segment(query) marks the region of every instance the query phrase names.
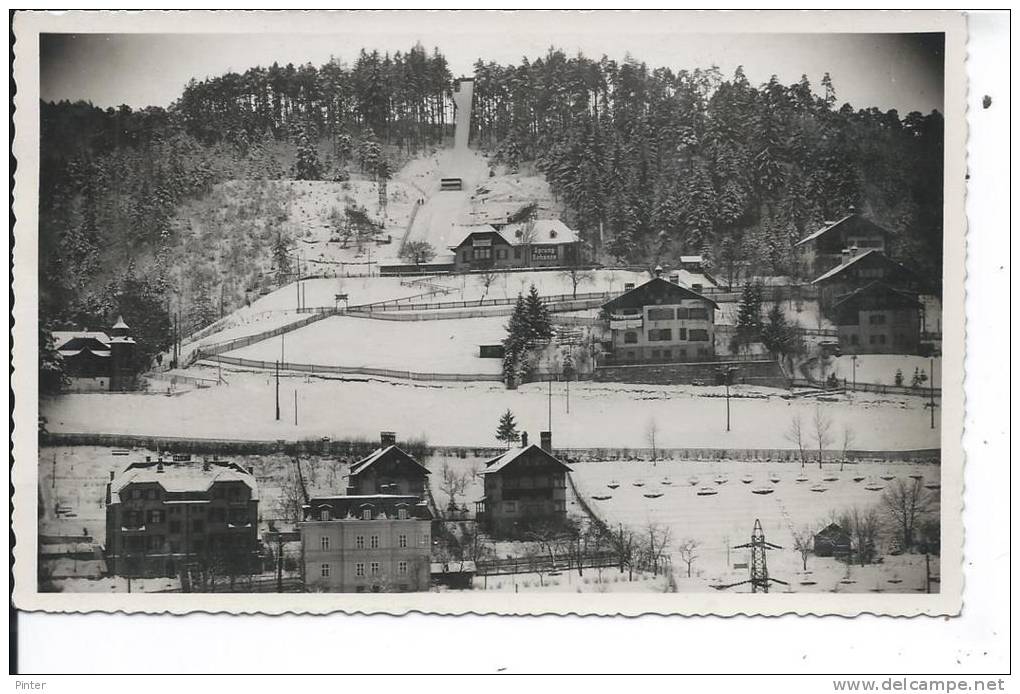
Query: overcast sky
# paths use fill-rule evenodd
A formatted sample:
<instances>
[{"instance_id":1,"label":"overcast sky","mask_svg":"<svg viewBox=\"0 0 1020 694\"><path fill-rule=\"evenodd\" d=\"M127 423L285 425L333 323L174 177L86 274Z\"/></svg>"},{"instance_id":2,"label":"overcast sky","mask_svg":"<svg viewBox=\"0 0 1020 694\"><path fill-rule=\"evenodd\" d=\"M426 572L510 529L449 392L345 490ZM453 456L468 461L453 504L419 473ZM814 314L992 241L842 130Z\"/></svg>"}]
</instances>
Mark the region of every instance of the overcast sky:
<instances>
[{"instance_id":1,"label":"overcast sky","mask_svg":"<svg viewBox=\"0 0 1020 694\"><path fill-rule=\"evenodd\" d=\"M458 14L455 23L445 13L421 13L403 18L377 13L346 14L328 27L331 33L277 34L50 34L41 36L40 94L44 100L88 100L99 106L169 106L189 81L275 62L322 65L332 56L353 63L361 47L394 53L420 42L429 50L437 46L447 58L454 76L470 75L476 58L507 64L543 56L550 46L596 58L604 54L620 61L628 54L652 67L664 66L676 70L717 65L727 78L741 64L752 83L766 82L773 73L785 83L793 83L806 73L817 91L824 71L831 73L840 103L849 102L855 107L895 108L901 112L941 110L943 97L941 36L900 34L684 34L681 18L614 13L610 22L597 13L574 13L567 23L560 14Z\"/></svg>"}]
</instances>

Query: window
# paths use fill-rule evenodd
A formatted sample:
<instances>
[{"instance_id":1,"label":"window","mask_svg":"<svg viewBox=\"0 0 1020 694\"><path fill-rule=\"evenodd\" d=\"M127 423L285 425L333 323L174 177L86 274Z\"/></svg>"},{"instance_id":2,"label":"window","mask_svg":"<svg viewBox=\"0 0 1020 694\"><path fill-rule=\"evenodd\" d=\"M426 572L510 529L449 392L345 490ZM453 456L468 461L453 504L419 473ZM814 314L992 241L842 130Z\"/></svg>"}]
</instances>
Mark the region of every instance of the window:
<instances>
[{"instance_id":1,"label":"window","mask_svg":"<svg viewBox=\"0 0 1020 694\"><path fill-rule=\"evenodd\" d=\"M517 508L516 501L503 501L503 508L504 512L511 513L516 512Z\"/></svg>"},{"instance_id":2,"label":"window","mask_svg":"<svg viewBox=\"0 0 1020 694\"><path fill-rule=\"evenodd\" d=\"M320 536L320 549L326 551L324 550L329 550L330 546L330 538L327 536Z\"/></svg>"},{"instance_id":3,"label":"window","mask_svg":"<svg viewBox=\"0 0 1020 694\"><path fill-rule=\"evenodd\" d=\"M229 522L234 525L244 525L249 522L247 509L243 508L235 508L229 510Z\"/></svg>"},{"instance_id":4,"label":"window","mask_svg":"<svg viewBox=\"0 0 1020 694\"><path fill-rule=\"evenodd\" d=\"M373 549L377 549L379 546L379 535L373 535L370 539L370 547Z\"/></svg>"},{"instance_id":5,"label":"window","mask_svg":"<svg viewBox=\"0 0 1020 694\"><path fill-rule=\"evenodd\" d=\"M659 359L661 358L661 354L660 350L656 349L652 349L651 355L652 359Z\"/></svg>"},{"instance_id":6,"label":"window","mask_svg":"<svg viewBox=\"0 0 1020 694\"><path fill-rule=\"evenodd\" d=\"M667 328L665 329L650 329L648 332L648 337L649 341L672 341L672 329Z\"/></svg>"},{"instance_id":7,"label":"window","mask_svg":"<svg viewBox=\"0 0 1020 694\"><path fill-rule=\"evenodd\" d=\"M148 544L147 549L150 551L160 551L163 547L164 540L163 536L159 535L153 535L148 537Z\"/></svg>"},{"instance_id":8,"label":"window","mask_svg":"<svg viewBox=\"0 0 1020 694\"><path fill-rule=\"evenodd\" d=\"M165 513L161 510L151 510L148 514L148 522L154 524L159 524L163 523L165 519Z\"/></svg>"},{"instance_id":9,"label":"window","mask_svg":"<svg viewBox=\"0 0 1020 694\"><path fill-rule=\"evenodd\" d=\"M364 540L364 536L358 535L355 540L355 544L357 549L364 549L365 544Z\"/></svg>"},{"instance_id":10,"label":"window","mask_svg":"<svg viewBox=\"0 0 1020 694\"><path fill-rule=\"evenodd\" d=\"M320 576L325 578L330 576L330 564L326 563L321 564L320 571ZM322 539L327 539L326 537Z\"/></svg>"},{"instance_id":11,"label":"window","mask_svg":"<svg viewBox=\"0 0 1020 694\"><path fill-rule=\"evenodd\" d=\"M648 317L650 321L658 321L673 320L675 316L675 312L673 308L651 308L648 312Z\"/></svg>"},{"instance_id":12,"label":"window","mask_svg":"<svg viewBox=\"0 0 1020 694\"><path fill-rule=\"evenodd\" d=\"M212 522L224 522L226 519L226 509L218 507L210 509L209 515L209 520Z\"/></svg>"},{"instance_id":13,"label":"window","mask_svg":"<svg viewBox=\"0 0 1020 694\"><path fill-rule=\"evenodd\" d=\"M409 516L407 508L399 508L397 512L399 520L407 520Z\"/></svg>"},{"instance_id":14,"label":"window","mask_svg":"<svg viewBox=\"0 0 1020 694\"><path fill-rule=\"evenodd\" d=\"M707 342L709 339L708 335L708 331L703 329L691 329L689 332L689 341L696 342Z\"/></svg>"},{"instance_id":15,"label":"window","mask_svg":"<svg viewBox=\"0 0 1020 694\"><path fill-rule=\"evenodd\" d=\"M320 509L320 521L329 521L331 518L331 513L329 508Z\"/></svg>"},{"instance_id":16,"label":"window","mask_svg":"<svg viewBox=\"0 0 1020 694\"><path fill-rule=\"evenodd\" d=\"M676 318L679 320L684 320L689 318L689 309L683 308L676 308Z\"/></svg>"},{"instance_id":17,"label":"window","mask_svg":"<svg viewBox=\"0 0 1020 694\"><path fill-rule=\"evenodd\" d=\"M492 258L492 247L474 247L473 250L473 258L476 260L487 260Z\"/></svg>"},{"instance_id":18,"label":"window","mask_svg":"<svg viewBox=\"0 0 1020 694\"><path fill-rule=\"evenodd\" d=\"M375 561L370 563L370 571L372 576L378 576L380 573L380 562Z\"/></svg>"},{"instance_id":19,"label":"window","mask_svg":"<svg viewBox=\"0 0 1020 694\"><path fill-rule=\"evenodd\" d=\"M624 334L624 344L633 344L637 343L637 333L633 331L629 331Z\"/></svg>"},{"instance_id":20,"label":"window","mask_svg":"<svg viewBox=\"0 0 1020 694\"><path fill-rule=\"evenodd\" d=\"M365 565L362 561L355 564L355 573L357 577L365 577Z\"/></svg>"},{"instance_id":21,"label":"window","mask_svg":"<svg viewBox=\"0 0 1020 694\"><path fill-rule=\"evenodd\" d=\"M428 534L421 534L419 537L419 546L428 546L429 542L429 538Z\"/></svg>"},{"instance_id":22,"label":"window","mask_svg":"<svg viewBox=\"0 0 1020 694\"><path fill-rule=\"evenodd\" d=\"M192 530L195 532L204 532L205 526L204 519L192 519Z\"/></svg>"},{"instance_id":23,"label":"window","mask_svg":"<svg viewBox=\"0 0 1020 694\"><path fill-rule=\"evenodd\" d=\"M886 315L883 313L878 313L869 315L869 325L884 325L886 322Z\"/></svg>"},{"instance_id":24,"label":"window","mask_svg":"<svg viewBox=\"0 0 1020 694\"><path fill-rule=\"evenodd\" d=\"M677 339L685 342L688 338L688 333L687 328L679 328L678 331Z\"/></svg>"},{"instance_id":25,"label":"window","mask_svg":"<svg viewBox=\"0 0 1020 694\"><path fill-rule=\"evenodd\" d=\"M407 575L408 571L408 565L407 561L400 561L398 564L398 574L402 576Z\"/></svg>"},{"instance_id":26,"label":"window","mask_svg":"<svg viewBox=\"0 0 1020 694\"><path fill-rule=\"evenodd\" d=\"M372 520L372 508L364 508L362 511L362 520Z\"/></svg>"},{"instance_id":27,"label":"window","mask_svg":"<svg viewBox=\"0 0 1020 694\"><path fill-rule=\"evenodd\" d=\"M407 548L407 537L404 533L398 536L398 548Z\"/></svg>"},{"instance_id":28,"label":"window","mask_svg":"<svg viewBox=\"0 0 1020 694\"><path fill-rule=\"evenodd\" d=\"M514 259L519 260L521 259L521 248L515 246L514 251Z\"/></svg>"},{"instance_id":29,"label":"window","mask_svg":"<svg viewBox=\"0 0 1020 694\"><path fill-rule=\"evenodd\" d=\"M672 357L672 353L670 349L667 349L663 350L663 359L666 360L670 360Z\"/></svg>"},{"instance_id":30,"label":"window","mask_svg":"<svg viewBox=\"0 0 1020 694\"><path fill-rule=\"evenodd\" d=\"M876 337L878 337L878 342L881 346L882 345L886 344L886 335L884 334L880 334Z\"/></svg>"},{"instance_id":31,"label":"window","mask_svg":"<svg viewBox=\"0 0 1020 694\"><path fill-rule=\"evenodd\" d=\"M468 262L470 261L470 257L469 252L468 250L464 250L462 254L462 258L463 262Z\"/></svg>"},{"instance_id":32,"label":"window","mask_svg":"<svg viewBox=\"0 0 1020 694\"><path fill-rule=\"evenodd\" d=\"M169 534L179 534L181 531L181 525L180 521L176 520L169 521Z\"/></svg>"},{"instance_id":33,"label":"window","mask_svg":"<svg viewBox=\"0 0 1020 694\"><path fill-rule=\"evenodd\" d=\"M497 259L506 259L507 255L507 250L505 249L497 249Z\"/></svg>"},{"instance_id":34,"label":"window","mask_svg":"<svg viewBox=\"0 0 1020 694\"><path fill-rule=\"evenodd\" d=\"M706 320L709 318L707 309L703 308L690 308L689 311L689 318L692 320Z\"/></svg>"}]
</instances>

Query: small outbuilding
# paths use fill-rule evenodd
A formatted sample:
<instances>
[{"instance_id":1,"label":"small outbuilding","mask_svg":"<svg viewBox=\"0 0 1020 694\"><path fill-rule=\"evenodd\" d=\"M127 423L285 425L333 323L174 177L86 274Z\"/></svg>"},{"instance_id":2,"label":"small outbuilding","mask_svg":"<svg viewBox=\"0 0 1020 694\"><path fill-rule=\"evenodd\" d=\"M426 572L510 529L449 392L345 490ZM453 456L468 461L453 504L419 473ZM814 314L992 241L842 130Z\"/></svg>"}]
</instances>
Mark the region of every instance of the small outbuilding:
<instances>
[{"instance_id":1,"label":"small outbuilding","mask_svg":"<svg viewBox=\"0 0 1020 694\"><path fill-rule=\"evenodd\" d=\"M832 523L814 535L813 546L814 555L822 557L842 557L851 554L851 534L836 523Z\"/></svg>"}]
</instances>

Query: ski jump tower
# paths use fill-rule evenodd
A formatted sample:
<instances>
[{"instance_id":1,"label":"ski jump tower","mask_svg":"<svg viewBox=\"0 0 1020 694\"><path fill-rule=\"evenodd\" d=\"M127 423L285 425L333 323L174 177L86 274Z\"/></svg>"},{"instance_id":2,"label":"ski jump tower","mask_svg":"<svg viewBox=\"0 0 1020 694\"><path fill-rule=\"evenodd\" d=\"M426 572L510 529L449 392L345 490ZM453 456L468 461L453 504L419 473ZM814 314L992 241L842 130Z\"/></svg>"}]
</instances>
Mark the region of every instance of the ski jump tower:
<instances>
[{"instance_id":1,"label":"ski jump tower","mask_svg":"<svg viewBox=\"0 0 1020 694\"><path fill-rule=\"evenodd\" d=\"M470 132L470 122L474 78L462 78L454 84L453 98L455 106L454 161L458 163L463 161L468 155L468 144ZM460 191L463 187L463 182L455 166L453 170L444 172L440 184L440 191Z\"/></svg>"}]
</instances>

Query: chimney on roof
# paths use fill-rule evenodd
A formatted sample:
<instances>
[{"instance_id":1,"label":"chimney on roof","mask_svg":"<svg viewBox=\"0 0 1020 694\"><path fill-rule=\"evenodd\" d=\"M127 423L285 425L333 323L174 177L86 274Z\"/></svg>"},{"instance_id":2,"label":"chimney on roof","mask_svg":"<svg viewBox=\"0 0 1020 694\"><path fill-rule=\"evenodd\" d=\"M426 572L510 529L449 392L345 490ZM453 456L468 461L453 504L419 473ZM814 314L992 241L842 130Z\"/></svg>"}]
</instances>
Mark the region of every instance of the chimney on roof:
<instances>
[{"instance_id":1,"label":"chimney on roof","mask_svg":"<svg viewBox=\"0 0 1020 694\"><path fill-rule=\"evenodd\" d=\"M526 448L529 444L528 443L528 435L526 431L521 433L521 446L522 448Z\"/></svg>"},{"instance_id":2,"label":"chimney on roof","mask_svg":"<svg viewBox=\"0 0 1020 694\"><path fill-rule=\"evenodd\" d=\"M110 470L110 480L113 481L115 477L115 472L114 470Z\"/></svg>"},{"instance_id":3,"label":"chimney on roof","mask_svg":"<svg viewBox=\"0 0 1020 694\"><path fill-rule=\"evenodd\" d=\"M206 472L210 471L210 465L209 461L205 460L203 460L202 468L204 472Z\"/></svg>"},{"instance_id":4,"label":"chimney on roof","mask_svg":"<svg viewBox=\"0 0 1020 694\"><path fill-rule=\"evenodd\" d=\"M551 455L553 451L552 450L552 431L540 431L540 446L543 450Z\"/></svg>"},{"instance_id":5,"label":"chimney on roof","mask_svg":"<svg viewBox=\"0 0 1020 694\"><path fill-rule=\"evenodd\" d=\"M848 206L848 214L852 214L851 215L856 213L856 207L852 204Z\"/></svg>"},{"instance_id":6,"label":"chimney on roof","mask_svg":"<svg viewBox=\"0 0 1020 694\"><path fill-rule=\"evenodd\" d=\"M248 467L247 465L247 471L249 475L254 476L254 467L253 465L249 465Z\"/></svg>"},{"instance_id":7,"label":"chimney on roof","mask_svg":"<svg viewBox=\"0 0 1020 694\"><path fill-rule=\"evenodd\" d=\"M850 257L852 258L857 256L859 250L857 245L853 245L850 249Z\"/></svg>"},{"instance_id":8,"label":"chimney on roof","mask_svg":"<svg viewBox=\"0 0 1020 694\"><path fill-rule=\"evenodd\" d=\"M380 439L381 447L385 448L391 446L396 445L396 433L391 431L380 431Z\"/></svg>"},{"instance_id":9,"label":"chimney on roof","mask_svg":"<svg viewBox=\"0 0 1020 694\"><path fill-rule=\"evenodd\" d=\"M845 264L849 261L850 257L850 249L844 248L841 252L841 265Z\"/></svg>"},{"instance_id":10,"label":"chimney on roof","mask_svg":"<svg viewBox=\"0 0 1020 694\"><path fill-rule=\"evenodd\" d=\"M164 466L162 462L159 462L157 465L156 472L159 473L163 473L164 471Z\"/></svg>"},{"instance_id":11,"label":"chimney on roof","mask_svg":"<svg viewBox=\"0 0 1020 694\"><path fill-rule=\"evenodd\" d=\"M663 272L663 269L661 265L657 265L654 269L653 273L656 278L660 278Z\"/></svg>"},{"instance_id":12,"label":"chimney on roof","mask_svg":"<svg viewBox=\"0 0 1020 694\"><path fill-rule=\"evenodd\" d=\"M668 279L670 281L668 282L678 285L680 284L680 276L678 272L671 272Z\"/></svg>"},{"instance_id":13,"label":"chimney on roof","mask_svg":"<svg viewBox=\"0 0 1020 694\"><path fill-rule=\"evenodd\" d=\"M151 460L151 456L148 455L144 457L146 462L150 462Z\"/></svg>"}]
</instances>

